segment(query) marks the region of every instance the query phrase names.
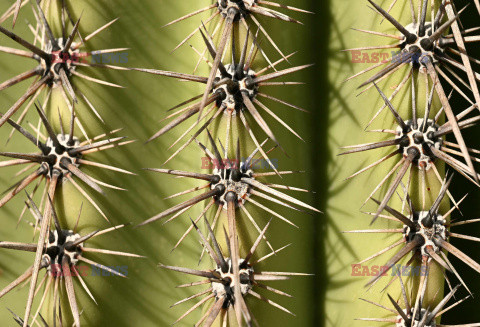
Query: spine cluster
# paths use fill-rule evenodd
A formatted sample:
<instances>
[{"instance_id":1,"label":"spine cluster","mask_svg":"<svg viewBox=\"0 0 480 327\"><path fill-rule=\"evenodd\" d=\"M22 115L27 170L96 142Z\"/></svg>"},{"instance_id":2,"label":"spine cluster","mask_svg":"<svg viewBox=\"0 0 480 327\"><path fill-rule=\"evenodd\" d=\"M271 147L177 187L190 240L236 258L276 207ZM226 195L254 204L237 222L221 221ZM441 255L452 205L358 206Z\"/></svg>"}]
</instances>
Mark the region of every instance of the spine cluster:
<instances>
[{"instance_id":1,"label":"spine cluster","mask_svg":"<svg viewBox=\"0 0 480 327\"><path fill-rule=\"evenodd\" d=\"M122 217L109 217L102 211L105 189L121 191L126 189L95 178L104 171L134 176L144 168L152 181L160 175L169 175L169 183L191 185L165 199L175 204L150 217L137 217L139 234L147 228L167 230L173 221L186 227L173 246L167 252L184 246L188 237L200 242L197 253L199 265L185 267L178 256L171 256L172 264L160 263L159 284L166 270L178 273L177 279L193 276L196 280L178 285L163 284L162 289L185 288L190 293L172 306L188 306L174 323L187 323L187 318L196 315L195 326L269 326L268 321L257 320L255 299L293 316L292 311L272 300L269 294L292 297L271 283L310 275L292 270L285 250L289 245L289 234L284 235L285 244L278 245L268 236L273 224L286 224L298 229L299 225L288 213L298 211L316 215L321 211L296 197L309 191L282 181L284 177L301 172L282 169L272 157L289 151L280 143L282 133L303 141L302 137L281 114L279 107L305 112L304 108L276 97L272 88L289 89L303 83L289 79L312 65L293 66L290 62L295 53L285 53L269 28L269 22L302 24L291 16L312 13L272 0L213 0L163 27L194 22L195 28L174 49L199 41L202 48L191 47L198 56L193 74L153 68L120 66L92 62L91 55L118 54L127 48L91 49L90 41L115 23L116 19L86 34L81 16L75 17L69 0L16 0L0 18L0 37L9 38L16 47L0 46L0 53L30 60L32 68L0 83L0 91L30 83L8 109L0 109L0 129L11 128L7 143L14 150L1 152L0 168L18 167L17 180L0 198L0 209L11 206L14 199L23 198L25 206L18 214L19 227L33 230L35 241L14 239L0 242L1 250L31 252L31 265L0 292L0 300L23 285L28 286L24 307L12 310L13 321L22 326L85 325L89 314L78 302L79 291L96 303L96 296L82 272L82 263L122 278L127 275L97 261L96 255L141 259L143 255L92 246L90 241L110 232L116 233L128 225L114 223ZM359 53L389 49L398 51L394 58L376 63L346 79L359 82L361 93L374 92L383 103L368 122L382 138L370 143L345 146L342 155L353 156L366 151L375 159L350 175L349 179L391 164L385 175L374 174L378 181L363 204L373 206L371 228L351 230L345 233L385 235L390 242L357 264L361 265L386 257L381 269L365 283L368 290L377 288L388 272L399 271L384 287L384 303L373 298L360 299L387 312L382 317L358 317L354 324L383 323L398 327L438 327L442 315L473 295L452 256L480 274L480 264L451 241L456 238L479 243L480 237L454 232L457 226L478 223L478 219L456 216L463 200L450 189L455 174L480 188L480 175L476 170L480 151L470 146L465 131L478 128L480 103L478 60L469 55L467 47L480 41L477 27L463 27L461 16L480 8L478 0L469 8L455 8L455 1L409 0L402 6L395 0L386 8L372 0L366 0L380 20L392 30L356 30L382 40L384 44L347 49ZM102 87L122 88L123 86L88 75L99 69L124 74L148 74L170 79L172 83L191 82L201 86L201 92L179 100L143 146L156 146L159 139L178 131L179 136L168 149L167 160L157 168L137 167L135 172L96 159L95 152L122 151L131 141L122 136L122 129L109 129L103 115L113 108L99 108L79 86L88 83ZM58 210L67 188L67 197L80 197L104 219L95 222L93 231L82 230L82 206L73 210ZM20 35L13 31L19 14L28 11L31 3L35 25L28 25L32 35ZM174 169L185 149L193 149L188 161L203 164L201 169ZM269 269L268 259L278 256L284 257L285 271ZM96 120L105 129L93 135L86 116ZM411 268L420 274L405 279L397 265ZM16 138L22 138L32 150L20 149ZM431 288L447 283L446 295ZM469 295L451 304L451 300L462 291ZM30 124L26 117L35 117L39 124ZM201 64L208 68L205 74L198 73ZM244 225L253 237L244 237ZM382 156L372 156L382 149ZM460 326L480 326L475 323Z\"/></svg>"},{"instance_id":2,"label":"spine cluster","mask_svg":"<svg viewBox=\"0 0 480 327\"><path fill-rule=\"evenodd\" d=\"M371 223L380 227L347 231L349 233L386 235L389 242L357 264L364 265L380 259L382 268L364 285L369 289L384 283L383 276L390 276L386 285L381 286L388 296L386 304L368 297L362 300L390 312L388 317L362 317L357 320L368 322L386 323L396 326L438 326L440 316L470 298L472 294L458 267L450 258L455 257L480 274L480 264L451 243L456 238L479 242L477 237L453 232L456 226L475 223L479 220L454 215L464 199L449 191L454 175L459 175L479 187L479 176L475 166L477 150L467 144L465 134L466 128L477 128L480 117L478 113L479 94L476 73L478 60L468 55L467 45L480 41L477 27L464 28L460 19L469 9L455 7L455 1L407 1L402 10L395 0L387 9L372 0L368 0L379 20L388 21L389 29L356 30L385 42L378 45L361 47L348 50L366 53L390 49L397 53L392 59L378 62L355 74L347 80L365 79L360 83L362 93L375 88L384 104L374 115L367 125L380 126L372 131L386 136L374 142L344 147L343 155L365 152L378 153L380 149L388 149L383 156L373 157L373 161L353 174L350 178L390 163L390 167L364 202L375 204L374 212L368 212L373 218ZM469 294L466 298L458 299L452 304L448 303L462 287ZM450 289L443 298L439 295L445 283ZM468 104L466 108L459 105L458 97ZM391 81L392 77L400 83L394 85ZM435 184L440 185L438 192L433 188ZM479 326L474 323L461 326ZM453 204L450 210L447 200ZM404 271L411 272L405 277Z\"/></svg>"},{"instance_id":3,"label":"spine cluster","mask_svg":"<svg viewBox=\"0 0 480 327\"><path fill-rule=\"evenodd\" d=\"M189 226L172 249L178 248L194 229L202 244L198 254L205 270L159 264L165 269L202 278L199 282L181 285L190 289L203 288L173 305L181 305L190 300L197 301L176 322L198 310L197 326L224 325L263 325L268 322L257 321L247 298L255 298L288 314L294 314L262 294L290 295L269 285L271 281L283 281L295 276L309 276L305 273L272 271L262 263L272 256L281 255L288 245L275 246L268 238L268 229L271 224L283 223L299 227L278 208L319 213L317 209L293 196L308 190L268 180L300 172L281 169L271 157L272 153L285 152L277 137L281 128L299 139L303 139L274 109L281 106L300 111L307 110L269 94L273 87L289 88L302 83L291 81L284 78L311 66L291 66L289 61L293 54L284 54L270 34L267 21L272 20L300 23L283 12L309 13L304 10L271 1L254 0L218 1L167 24L176 24L188 19L197 21L198 27L180 43L177 48L199 37L203 45L203 51L194 49L199 56L197 67L204 62L210 68L205 76L147 68L117 66L94 63L87 59L93 54L83 50L92 38L110 27L116 20L110 22L89 34L83 35L82 19L73 15L69 1L42 0L33 3L36 26L32 27L33 41L0 25L0 32L14 41L19 48L0 47L1 51L13 56L27 57L35 61L35 68L0 84L0 90L33 80L23 95L5 112L0 114L0 128L12 127L12 134L20 134L30 142L37 153L1 152L8 160L0 162L0 167L28 166L19 173L28 175L12 186L0 201L0 207L7 206L14 197L26 196L26 211L31 211L33 219L30 223L36 235L36 243L0 242L0 248L32 252L32 266L0 292L0 299L23 283L29 284L25 315L14 315L14 321L23 326L64 324L70 314L74 321L66 321L79 327L87 313L77 303L77 279L83 290L95 302L94 294L82 278L80 262L95 266L121 277L125 275L89 258L89 253L140 258L137 254L88 247L88 240L123 227L122 225L87 233L77 230L81 209L75 225L62 223L75 221L55 209L60 190L69 184L111 225L116 218L104 214L98 197L90 195L88 188L102 195L105 188L124 190L95 178L84 168L103 169L131 175L136 173L89 158L92 153L118 148L132 142L116 136L121 130L105 131L100 135L91 137L88 123L81 118L88 114L105 124L101 113L111 108L98 109L76 84L77 80L118 88L122 86L88 76L84 68L147 73L206 85L202 94L195 94L168 112L164 126L147 141L152 142L173 129L185 131L170 148L177 148L160 168L147 168L153 172L182 177L200 183L196 187L171 195L168 199L184 198L179 203L138 224L152 229L157 221L169 222L177 220ZM174 167L178 154L188 147L199 147L202 156L189 158L193 162L207 161L209 168L201 171L185 171L163 168L164 164ZM1 24L13 17L14 26L20 11L28 11L27 1L17 1L0 19ZM250 241L241 236L238 226L245 224L257 235ZM41 124L37 127L26 123L25 117L32 112L34 107ZM124 48L94 50L96 55L122 52ZM58 93L62 98L62 108L54 109L50 103ZM189 209L199 208L199 216L190 217ZM211 13L206 20L201 20L198 15L206 12ZM86 108L91 112L78 112L79 102ZM61 303L68 303L68 314L64 313L66 309ZM57 16L51 7L60 7ZM61 30L57 31L53 24L61 25ZM221 131L219 125L227 126Z\"/></svg>"}]
</instances>

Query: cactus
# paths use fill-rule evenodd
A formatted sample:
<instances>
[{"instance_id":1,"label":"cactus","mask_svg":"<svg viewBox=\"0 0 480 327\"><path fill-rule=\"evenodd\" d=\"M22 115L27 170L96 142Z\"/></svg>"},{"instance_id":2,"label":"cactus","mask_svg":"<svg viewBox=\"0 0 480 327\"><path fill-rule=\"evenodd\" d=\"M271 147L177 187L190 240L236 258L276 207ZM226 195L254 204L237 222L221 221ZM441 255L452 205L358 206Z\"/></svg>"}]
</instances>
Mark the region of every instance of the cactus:
<instances>
[{"instance_id":1,"label":"cactus","mask_svg":"<svg viewBox=\"0 0 480 327\"><path fill-rule=\"evenodd\" d=\"M480 5L467 7L447 1L296 1L293 7L281 1L247 0L189 1L125 1L13 0L0 4L0 83L0 156L0 185L7 189L0 200L0 301L4 304L0 314L8 325L121 325L275 326L364 326L368 325L429 326L479 319L472 314L459 315L460 305L472 305L476 286L465 269L480 272L478 259L456 239L476 242L474 205L458 188L478 186L476 137L479 94L476 54L470 49L479 39L473 17ZM400 266L411 268L409 275L398 276Z\"/></svg>"}]
</instances>

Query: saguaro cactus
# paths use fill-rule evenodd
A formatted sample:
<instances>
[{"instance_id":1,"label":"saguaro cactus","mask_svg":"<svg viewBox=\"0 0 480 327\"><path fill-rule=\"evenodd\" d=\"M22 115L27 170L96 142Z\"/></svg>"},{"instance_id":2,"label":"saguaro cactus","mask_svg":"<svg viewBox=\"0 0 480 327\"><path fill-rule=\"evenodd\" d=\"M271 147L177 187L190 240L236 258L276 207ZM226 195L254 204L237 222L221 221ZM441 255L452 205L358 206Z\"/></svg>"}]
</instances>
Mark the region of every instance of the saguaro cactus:
<instances>
[{"instance_id":1,"label":"saguaro cactus","mask_svg":"<svg viewBox=\"0 0 480 327\"><path fill-rule=\"evenodd\" d=\"M290 5L281 0L124 1L10 0L0 4L0 171L0 186L7 190L0 197L0 307L0 316L5 325L39 326L165 326L169 325L224 326L435 326L479 320L472 311L462 315L460 305L476 305L471 296L478 288L466 269L480 272L477 255L457 239L478 243L473 199L458 190L467 187L478 195L477 151L479 62L474 46L478 41L478 0L466 8L461 0L323 1L298 0Z\"/></svg>"}]
</instances>

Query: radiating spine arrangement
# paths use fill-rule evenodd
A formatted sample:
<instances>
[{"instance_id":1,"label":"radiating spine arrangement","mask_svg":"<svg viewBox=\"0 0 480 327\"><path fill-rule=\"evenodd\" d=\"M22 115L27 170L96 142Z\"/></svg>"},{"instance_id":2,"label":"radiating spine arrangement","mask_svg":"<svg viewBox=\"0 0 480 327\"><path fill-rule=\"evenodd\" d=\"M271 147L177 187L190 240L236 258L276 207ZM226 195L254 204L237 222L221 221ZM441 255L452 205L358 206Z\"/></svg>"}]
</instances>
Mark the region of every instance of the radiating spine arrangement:
<instances>
[{"instance_id":1,"label":"radiating spine arrangement","mask_svg":"<svg viewBox=\"0 0 480 327\"><path fill-rule=\"evenodd\" d=\"M176 155L188 146L200 148L204 158L190 158L192 162L207 161L211 171L202 173L156 168L147 168L155 172L202 181L201 185L173 195L168 198L192 196L138 225L155 229L153 222L167 217L169 222L179 217L190 225L174 247L178 248L191 231L197 230L202 246L198 252L199 259L210 258L213 264L204 262L211 269L201 270L162 265L166 269L206 278L202 281L182 287L209 285L208 289L176 303L178 305L198 297L205 296L179 318L177 323L205 303L206 310L196 324L208 327L218 322L225 327L235 320L238 326L265 325L257 320L244 298L256 298L288 314L294 313L259 293L258 289L288 297L292 296L271 286L268 282L287 280L294 276L309 276L308 272L275 272L258 264L273 256L282 255L287 245L276 249L266 237L270 225L281 221L298 228L291 218L280 213L278 207L309 214L321 213L318 209L294 197L295 193L310 193L304 189L266 180L302 172L281 169L270 160L271 153L277 149L287 154L277 139L276 127L269 125L263 116L268 116L303 142L299 133L261 100L268 100L276 105L307 112L302 108L267 93L269 87L290 87L304 83L282 79L312 65L291 66L290 61L294 53L285 55L262 22L273 19L289 23L302 24L283 12L311 13L305 10L272 1L254 0L215 0L211 5L171 22L167 26L195 17L199 25L177 48L197 35L205 46L204 52L194 49L200 57L193 75L148 68L135 68L92 63L87 60L92 55L125 51L125 47L87 52L81 50L92 38L112 25L116 20L111 21L86 36L79 33L82 17L75 17L70 9L71 3L65 0L21 0L15 2L0 18L0 24L13 20L12 28L0 26L0 32L22 48L0 47L0 51L10 55L34 59L37 66L0 84L0 91L34 78L33 82L13 105L0 115L0 128L12 127L9 140L15 133L21 135L38 149L37 153L0 152L8 160L0 161L0 167L25 166L17 175L24 177L9 189L0 201L1 208L15 197L26 197L25 206L17 220L25 225L24 213L30 210L35 220L29 223L33 228L37 243L0 242L0 248L35 253L31 267L0 292L0 299L24 282L29 284L23 319L12 310L13 320L21 326L82 325L82 316L89 314L79 307L73 282L76 278L90 298L96 303L94 293L82 278L80 262L125 278L121 273L88 258L89 253L141 258L136 254L86 246L90 239L125 226L114 226L84 234L76 229L81 218L81 208L75 225L63 226L60 221L75 221L61 216L55 208L58 190L68 183L111 225L116 218L105 215L96 196L91 196L84 189L84 184L101 195L104 187L116 190L124 189L96 179L85 171L86 167L131 175L135 173L107 163L96 162L88 156L92 153L117 148L132 143L119 135L122 130L104 131L101 135L89 137L84 123L80 122L77 112L79 102L85 104L102 124L108 125L94 105L75 84L74 79L115 87L119 85L91 77L81 72L82 67L110 69L133 75L135 71L205 84L204 91L173 108L165 119L170 121L147 141L152 141L173 129L186 128L184 132L171 148L188 136L187 140L164 163L174 162ZM36 26L29 26L33 34L33 41L12 31L19 23L18 17L31 6L36 20ZM243 239L238 230L239 220L251 225L256 233L254 240ZM51 100L53 92L59 92L63 99L62 108L52 109ZM26 122L26 117L34 106L39 117L38 126ZM205 206L196 218L189 218L188 210L195 206ZM195 73L202 62L210 67L207 76L200 76ZM54 3L60 8L58 17L45 14ZM48 17L61 25L61 33L57 34ZM197 15L210 10L212 15L204 22ZM218 135L217 126L224 123L227 127L224 135ZM272 53L260 46L262 39L273 49ZM68 303L70 314L66 315L62 303ZM34 301L41 294L39 307L34 309ZM190 126L184 126L190 117L196 117ZM47 271L43 279L38 280L41 269Z\"/></svg>"},{"instance_id":2,"label":"radiating spine arrangement","mask_svg":"<svg viewBox=\"0 0 480 327\"><path fill-rule=\"evenodd\" d=\"M18 125L22 122L28 110L43 90L48 90L44 101L45 105L49 102L52 89L58 86L66 105L70 112L74 112L74 106L80 97L86 103L91 111L100 121L104 122L98 111L89 99L71 82L72 75L90 82L108 86L122 88L116 84L97 79L79 72L77 68L90 67L120 70L126 70L128 68L89 62L88 58L94 55L124 51L126 48L107 49L97 50L90 53L82 51L90 40L113 24L116 20L107 23L83 38L79 34L78 29L80 25L81 17L76 21L70 32L66 31L67 18L62 17L62 28L61 35L55 35L46 19L43 11L38 2L35 1L37 14L37 26L42 27L43 32L41 36L38 28L32 30L34 42L30 42L22 38L11 31L0 26L0 32L13 40L28 51L0 46L0 51L17 56L31 58L38 62L38 66L31 70L14 77L0 84L0 91L15 85L33 77L38 76L27 90L0 118L0 128L9 119L27 102L27 104L17 121ZM78 125L85 137L87 137L85 129L81 122L77 120ZM68 8L63 1L62 9L69 14ZM41 46L34 45L40 40Z\"/></svg>"},{"instance_id":3,"label":"radiating spine arrangement","mask_svg":"<svg viewBox=\"0 0 480 327\"><path fill-rule=\"evenodd\" d=\"M302 112L307 110L270 95L262 89L271 86L286 87L302 83L291 81L279 81L278 79L309 67L305 65L277 70L278 65L288 63L293 54L285 56L260 22L259 16L297 23L294 19L269 7L307 13L307 11L269 1L229 1L217 0L211 5L180 18L166 25L171 25L206 11L213 11L210 17L183 40L175 50L197 34L201 37L205 48L203 52L194 49L200 56L199 63L203 61L209 65L209 72L206 77L147 68L134 68L134 70L207 85L204 92L191 98L172 108L173 112L165 118L170 121L151 137L152 141L173 129L182 127L190 117L196 119L170 147L176 146L186 135L194 134L164 162L169 164L186 146L197 144L211 169L209 173L182 171L163 168L149 168L153 172L198 180L200 185L173 195L169 199L189 196L186 200L144 221L140 226L149 226L156 221L168 218L165 223L186 215L190 209L207 201L204 210L196 217L192 218L192 223L173 248L178 247L194 228L199 233L203 246L199 253L201 259L206 251L214 263L213 269L201 270L164 265L160 267L186 274L206 278L198 282L182 285L184 287L208 284L210 288L176 303L178 305L195 298L203 297L180 317L177 323L203 304L210 303L195 326L212 326L216 320L219 325L226 326L233 320L240 326L262 325L266 323L256 320L244 297L255 297L287 313L293 313L257 292L256 288L261 288L280 295L289 295L261 282L283 280L303 273L293 272L270 272L258 271L254 264L278 253L284 247L277 251L267 238L266 232L270 222L264 228L260 227L272 217L296 227L290 219L271 207L277 205L299 211L320 212L316 209L286 193L309 191L287 185L264 182L263 178L293 174L299 172L279 170L270 159L270 154L277 148L286 153L277 139L274 127L269 126L262 116L266 113L299 139L303 138L272 110L260 101L261 97ZM238 227L240 218L253 226L257 233L256 241L251 245L239 235ZM272 61L260 44L262 35L282 57ZM252 258L263 240L271 253L253 262ZM267 64L258 68L256 56L260 52ZM255 171L260 160L268 167L269 171ZM215 130L220 121L226 126L223 136ZM209 233L202 233L198 225L204 222ZM200 139L201 134L207 137L208 144L204 145ZM224 239L227 250L220 247L219 239ZM242 255L241 248L251 250ZM259 128L265 136L253 131ZM235 132L234 125L244 130ZM274 142L271 148L266 147L269 142ZM210 55L213 61L209 61L206 56ZM250 153L242 153L249 148Z\"/></svg>"},{"instance_id":4,"label":"radiating spine arrangement","mask_svg":"<svg viewBox=\"0 0 480 327\"><path fill-rule=\"evenodd\" d=\"M89 241L104 234L124 228L124 224L114 226L101 207L105 188L120 190L124 189L96 179L90 170L108 170L118 173L130 175L134 173L113 165L97 161L94 154L127 145L135 141L117 135L122 129L106 130L92 137L88 136L83 124L79 122L76 103L83 101L104 124L102 119L92 104L70 80L76 78L111 86L117 85L99 80L76 71L79 66L107 68L122 70L127 68L90 63L86 58L90 55L120 51L124 49L110 49L89 53L80 50L90 39L110 26L114 21L108 23L83 38L78 30L81 19L73 20L67 1L55 1L62 13L56 21L61 24L61 33L56 34L47 19L44 11L54 4L52 0L42 1L17 1L18 6L10 8L0 20L1 22L13 15L15 23L19 8L32 7L36 25L27 24L33 34L33 42L0 25L0 32L25 49L19 49L1 46L0 51L6 54L34 59L37 63L35 68L1 83L0 90L4 90L31 78L35 80L11 107L0 114L0 126L4 128L11 127L12 131L6 143L17 134L25 140L32 149L25 153L16 149L17 141L10 144L14 152L0 152L0 157L7 159L0 162L0 168L20 167L14 177L19 180L4 192L0 201L0 207L7 207L14 198L23 197L26 205L21 212L15 213L19 225L25 225L24 217L27 210L32 213L35 221L27 223L33 227L35 243L27 243L14 240L0 242L0 247L4 249L32 252L31 267L0 291L0 298L23 285L29 285L23 308L25 312L22 318L14 313L14 321L23 326L45 325L70 325L81 326L81 317L86 312L77 304L79 291L74 284L75 279L87 295L96 303L94 290L90 290L83 278L89 275L86 269L96 269L126 278L124 274L91 259L91 254L140 258L140 255L88 246ZM102 222L97 222L95 231L87 233L79 229L82 224L82 203L77 217L65 217L64 212L57 212L55 208L67 184L71 189L67 197L79 195L104 218L109 227L101 228ZM31 107L35 107L38 126L26 121L26 115ZM58 92L63 100L58 107L52 108L53 94ZM93 190L102 197L91 196L88 189ZM39 276L42 269L46 272L40 281ZM24 106L20 116L15 114ZM38 308L34 308L34 303L38 303ZM70 23L71 31L66 30ZM44 100L40 104L41 94Z\"/></svg>"},{"instance_id":5,"label":"radiating spine arrangement","mask_svg":"<svg viewBox=\"0 0 480 327\"><path fill-rule=\"evenodd\" d=\"M439 324L441 315L470 298L472 294L466 281L448 257L455 257L479 273L480 264L450 242L455 238L479 242L478 237L456 233L450 229L460 225L475 223L477 219L451 217L466 197L462 198L450 191L454 171L479 187L479 175L474 164L480 162L476 155L479 151L465 144L464 130L476 127L480 118L477 111L479 107L478 74L475 69L480 61L468 55L466 45L480 41L478 34L480 27L464 28L460 18L473 8L455 8L455 1L408 0L404 2L393 0L387 8L376 1L367 0L374 12L378 29L354 29L358 32L386 41L382 44L365 46L346 50L364 52L394 50L388 60L380 61L349 77L346 81L356 81L364 76L371 75L358 83L362 94L371 89L378 94L383 105L368 121L367 128L375 124L380 127L368 131L387 136L375 142L344 146L342 155L364 152L372 153L373 161L351 175L348 179L392 163L385 175L378 178L378 183L362 205L373 204L375 209L367 214L373 217L370 225L379 224L383 227L351 230L345 233L393 236L374 253L356 264L362 265L373 260L384 260L379 272L368 280L365 286L370 291L386 276L391 276L382 290L383 303L367 297L362 300L389 312L389 317L358 317L358 321L383 323L390 326L445 326ZM461 288L470 295L451 305L447 304ZM401 292L391 296L390 287L399 281ZM465 108L451 100L456 96L470 104ZM451 290L441 299L444 282ZM389 112L381 122L378 118L386 107ZM435 195L431 184L442 185ZM394 75L399 83L392 85L390 79ZM388 149L384 154L374 157L381 149ZM408 271L408 286L402 279ZM480 326L479 322L460 326ZM378 21L390 25L382 28ZM392 26L394 33L384 31ZM376 194L381 194L382 198L376 199ZM448 209L447 200L453 204Z\"/></svg>"},{"instance_id":6,"label":"radiating spine arrangement","mask_svg":"<svg viewBox=\"0 0 480 327\"><path fill-rule=\"evenodd\" d=\"M84 35L82 23L87 12L76 17L72 0L10 0L11 4L0 17L0 37L17 46L0 46L0 51L11 58L25 58L35 65L0 83L0 91L25 86L19 97L0 110L0 128L10 131L6 144L12 151L0 151L0 169L17 169L14 182L0 197L0 210L10 210L14 202L23 199L22 210L13 214L20 228L33 229L33 240L16 239L0 241L0 250L15 255L26 251L32 254L26 269L0 290L2 302L26 284L25 304L20 308L8 307L11 322L23 326L86 326L90 312L83 308L78 296L83 293L97 305L97 290L90 287L82 269L94 268L122 278L128 275L101 263L95 256L140 261L143 255L92 244L101 235L128 232L160 231L169 240L170 221L185 226L170 248L160 247L156 251L180 253L158 262L158 281L163 291L170 292L177 286L189 293L171 307L189 305L172 325L192 320L194 326L270 326L256 317L256 302L291 316L296 314L269 296L293 297L271 282L284 282L292 278L311 278L311 272L286 264L290 233L281 234L282 244L277 245L271 234L276 224L286 224L294 232L302 233L301 225L290 213L301 212L306 218L321 219L320 210L295 196L311 192L282 179L303 171L280 168L271 158L281 151L286 159L289 151L280 141L282 134L306 142L275 106L306 113L305 109L276 96L272 88L286 89L303 84L291 77L313 65L292 65L295 52L284 52L266 24L274 20L288 28L288 23L303 24L294 17L313 13L275 0L191 0L192 5L206 3L155 30L160 35L179 25L194 21L194 29L173 50L172 57L181 46L195 40L201 43L194 59L193 73L176 72L159 67L119 66L88 61L92 56L126 51L123 47L92 49L91 40L108 30L118 19L105 22ZM480 14L480 2L474 0L471 7L456 8L453 0L392 0L387 7L373 0L364 0L380 23L377 30L354 29L360 33L386 41L379 45L366 45L344 51L396 50L398 54L352 75L346 80L362 89L359 95L370 94L381 101L381 108L361 108L374 113L366 124L381 139L357 145L345 144L340 154L351 160L365 152L375 158L346 179L391 165L368 192L363 206L372 206L370 226L351 229L346 234L384 235L388 241L357 264L380 260L384 263L379 273L364 282L368 295L359 300L385 310L388 316L358 316L355 323L382 323L398 327L454 326L439 323L442 315L466 301L476 301L452 256L480 274L480 262L452 243L452 238L480 242L473 233L458 233L455 227L480 222L474 217L457 217L467 196L454 194L450 185L463 178L480 188L479 150L467 144L465 134L480 123L479 60L468 54L467 47L480 41L480 27L464 28L461 18L468 13ZM97 108L96 101L89 99L81 89L82 82L122 89L120 85L85 74L97 68L130 76L154 75L169 82L194 82L201 90L177 101L175 108L153 108L168 112L154 131L145 131L145 147L158 147L159 139L178 131L178 136L166 150L166 162L130 171L108 161L94 159L96 153L123 151L134 141L122 136L122 125L112 130L104 114L123 108ZM151 217L134 217L135 229L117 221L126 218L104 214L105 190L126 191L123 185L112 185L94 173L100 171L134 176L143 170L150 184L163 177L168 185L193 183L162 200L174 203ZM198 248L185 250L195 255L197 266L185 264L180 255L191 238ZM17 33L23 14L31 10L36 24L25 23L32 35ZM83 228L83 203L102 218ZM393 274L384 287L382 301L374 300L375 291L387 273ZM85 108L103 130L93 133L81 108ZM81 197L82 205L64 211L65 197ZM188 157L189 169L174 169L187 148L193 150ZM197 280L173 285L163 274L172 273L177 281L192 275ZM272 269L269 260L279 256L286 269ZM432 280L449 286L444 295L443 286L432 291ZM401 271L407 267L414 273L405 282ZM460 106L453 99L458 97L467 105ZM30 123L26 117L34 117L38 124ZM398 84L391 84L391 77L398 77ZM457 300L456 296L461 292L469 293ZM457 326L480 326L479 322ZM202 171L193 164L202 162Z\"/></svg>"}]
</instances>

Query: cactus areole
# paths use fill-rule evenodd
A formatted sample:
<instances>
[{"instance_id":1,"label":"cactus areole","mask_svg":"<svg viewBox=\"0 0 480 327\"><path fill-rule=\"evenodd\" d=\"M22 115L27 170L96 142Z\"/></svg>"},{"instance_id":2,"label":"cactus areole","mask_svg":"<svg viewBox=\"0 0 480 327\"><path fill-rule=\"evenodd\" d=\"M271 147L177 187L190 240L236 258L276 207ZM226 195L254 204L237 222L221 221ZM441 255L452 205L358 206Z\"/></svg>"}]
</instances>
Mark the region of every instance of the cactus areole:
<instances>
[{"instance_id":1,"label":"cactus areole","mask_svg":"<svg viewBox=\"0 0 480 327\"><path fill-rule=\"evenodd\" d=\"M227 17L230 12L234 13L234 20L237 21L245 17L250 13L250 9L256 4L256 0L217 0L217 6L219 11L223 17Z\"/></svg>"},{"instance_id":2,"label":"cactus areole","mask_svg":"<svg viewBox=\"0 0 480 327\"><path fill-rule=\"evenodd\" d=\"M224 271L220 266L214 271L220 276L219 281L212 281L212 289L216 300L225 299L224 303L223 308L226 309L231 305L235 304L234 288L235 286L233 273L232 260L229 258L224 258L228 266L228 270ZM240 288L242 296L244 296L251 290L253 285L252 283L254 271L252 267L245 263L243 259L240 259L239 262Z\"/></svg>"}]
</instances>

